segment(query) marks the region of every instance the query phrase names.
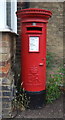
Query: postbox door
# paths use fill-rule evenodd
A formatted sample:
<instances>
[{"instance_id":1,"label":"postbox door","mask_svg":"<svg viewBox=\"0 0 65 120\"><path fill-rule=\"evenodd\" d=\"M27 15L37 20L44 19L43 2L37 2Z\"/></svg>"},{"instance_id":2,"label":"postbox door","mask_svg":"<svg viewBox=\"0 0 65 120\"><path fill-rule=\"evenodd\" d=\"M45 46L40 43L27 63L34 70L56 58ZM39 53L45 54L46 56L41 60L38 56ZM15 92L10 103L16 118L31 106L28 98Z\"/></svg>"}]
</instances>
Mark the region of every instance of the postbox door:
<instances>
[{"instance_id":1,"label":"postbox door","mask_svg":"<svg viewBox=\"0 0 65 120\"><path fill-rule=\"evenodd\" d=\"M24 90L31 91L41 91L46 89L46 82L45 84L46 80L46 38L44 34L28 34L24 36L23 34L22 36L24 40L23 42L22 40L22 73L23 87L26 89Z\"/></svg>"}]
</instances>

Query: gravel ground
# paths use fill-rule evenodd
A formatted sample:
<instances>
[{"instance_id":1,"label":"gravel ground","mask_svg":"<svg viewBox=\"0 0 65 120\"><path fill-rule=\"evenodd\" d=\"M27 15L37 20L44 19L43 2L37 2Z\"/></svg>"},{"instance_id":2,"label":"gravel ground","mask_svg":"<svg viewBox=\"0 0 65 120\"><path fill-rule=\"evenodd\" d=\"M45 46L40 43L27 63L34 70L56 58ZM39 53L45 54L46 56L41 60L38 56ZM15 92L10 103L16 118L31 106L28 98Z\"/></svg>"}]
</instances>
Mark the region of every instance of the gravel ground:
<instances>
[{"instance_id":1,"label":"gravel ground","mask_svg":"<svg viewBox=\"0 0 65 120\"><path fill-rule=\"evenodd\" d=\"M63 118L63 96L60 97L60 98L55 101L51 104L48 104L44 107L40 109L32 110L28 109L20 112L20 110L18 113L16 117L17 118Z\"/></svg>"}]
</instances>

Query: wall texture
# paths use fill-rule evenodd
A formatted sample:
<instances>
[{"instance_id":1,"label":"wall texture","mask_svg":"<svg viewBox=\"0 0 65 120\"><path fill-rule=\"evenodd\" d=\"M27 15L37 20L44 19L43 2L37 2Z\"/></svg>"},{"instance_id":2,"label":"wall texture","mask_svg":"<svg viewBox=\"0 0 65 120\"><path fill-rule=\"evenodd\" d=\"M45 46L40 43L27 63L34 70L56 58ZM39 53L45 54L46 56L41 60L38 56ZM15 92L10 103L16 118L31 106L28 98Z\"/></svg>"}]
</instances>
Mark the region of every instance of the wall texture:
<instances>
[{"instance_id":1,"label":"wall texture","mask_svg":"<svg viewBox=\"0 0 65 120\"><path fill-rule=\"evenodd\" d=\"M14 34L7 32L3 32L1 33L0 34L0 89L1 87L0 92L0 99L2 99L2 116L3 118L7 118L11 117L12 105L13 94L14 84L14 79L13 75L14 75L12 71L12 65L14 64L11 62L15 60L16 44L16 36ZM2 93L2 97L1 95Z\"/></svg>"}]
</instances>

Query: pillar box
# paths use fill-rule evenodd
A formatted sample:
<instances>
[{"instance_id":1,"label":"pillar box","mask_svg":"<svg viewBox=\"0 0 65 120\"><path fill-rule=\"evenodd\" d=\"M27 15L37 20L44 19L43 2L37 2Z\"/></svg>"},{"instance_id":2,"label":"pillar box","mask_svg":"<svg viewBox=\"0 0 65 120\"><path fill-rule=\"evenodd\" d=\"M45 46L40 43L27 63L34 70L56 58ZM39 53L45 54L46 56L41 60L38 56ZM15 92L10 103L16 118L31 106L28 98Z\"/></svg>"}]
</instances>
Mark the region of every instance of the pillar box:
<instances>
[{"instance_id":1,"label":"pillar box","mask_svg":"<svg viewBox=\"0 0 65 120\"><path fill-rule=\"evenodd\" d=\"M37 108L42 107L43 103L44 105L46 90L46 32L48 20L51 16L52 15L51 11L46 10L42 9L34 8L29 8L27 9L23 9L16 12L18 13L16 13L18 17L19 19L20 17L21 33L21 63L21 82L23 82L23 87L25 90L28 98L30 98L29 107L32 108Z\"/></svg>"}]
</instances>

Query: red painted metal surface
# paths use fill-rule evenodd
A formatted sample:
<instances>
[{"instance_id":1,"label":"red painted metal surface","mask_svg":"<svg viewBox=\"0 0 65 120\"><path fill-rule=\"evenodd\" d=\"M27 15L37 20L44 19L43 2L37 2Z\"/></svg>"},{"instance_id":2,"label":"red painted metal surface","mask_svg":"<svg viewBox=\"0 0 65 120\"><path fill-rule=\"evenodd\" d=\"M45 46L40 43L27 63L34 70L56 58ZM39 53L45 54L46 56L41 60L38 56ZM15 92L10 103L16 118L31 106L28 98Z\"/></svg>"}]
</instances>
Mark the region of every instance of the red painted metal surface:
<instances>
[{"instance_id":1,"label":"red painted metal surface","mask_svg":"<svg viewBox=\"0 0 65 120\"><path fill-rule=\"evenodd\" d=\"M16 13L17 15L20 19L20 23L22 23L21 26L21 83L23 80L23 86L26 91L35 92L42 91L46 89L46 32L48 19L51 17L52 13L50 11L42 9L34 8L28 8L30 9L25 9L21 10Z\"/></svg>"}]
</instances>

